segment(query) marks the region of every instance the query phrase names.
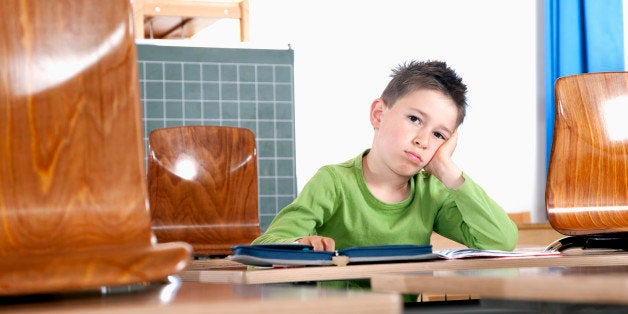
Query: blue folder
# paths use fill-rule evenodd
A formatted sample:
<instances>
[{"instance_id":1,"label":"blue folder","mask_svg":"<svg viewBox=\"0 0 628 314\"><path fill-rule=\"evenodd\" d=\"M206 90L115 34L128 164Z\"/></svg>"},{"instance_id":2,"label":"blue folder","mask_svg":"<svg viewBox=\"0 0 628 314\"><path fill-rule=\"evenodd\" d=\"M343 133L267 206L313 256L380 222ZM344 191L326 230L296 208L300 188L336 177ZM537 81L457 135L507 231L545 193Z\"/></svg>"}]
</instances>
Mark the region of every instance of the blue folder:
<instances>
[{"instance_id":1,"label":"blue folder","mask_svg":"<svg viewBox=\"0 0 628 314\"><path fill-rule=\"evenodd\" d=\"M314 266L337 265L335 257L346 257L344 261L350 263L366 263L385 262L425 260L438 259L439 255L432 253L432 245L391 245L371 246L351 247L335 251L314 251L312 245L294 244L262 244L258 245L240 245L232 247L232 255L227 256L227 259L239 262L247 265L267 267L274 266Z\"/></svg>"}]
</instances>

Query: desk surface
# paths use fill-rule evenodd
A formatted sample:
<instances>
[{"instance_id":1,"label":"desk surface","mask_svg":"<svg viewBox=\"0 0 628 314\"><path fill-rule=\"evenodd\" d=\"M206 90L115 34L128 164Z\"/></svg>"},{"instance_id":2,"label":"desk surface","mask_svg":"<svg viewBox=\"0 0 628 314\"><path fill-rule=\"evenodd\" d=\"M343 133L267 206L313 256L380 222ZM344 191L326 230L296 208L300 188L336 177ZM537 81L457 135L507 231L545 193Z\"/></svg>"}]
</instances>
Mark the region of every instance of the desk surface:
<instances>
[{"instance_id":1,"label":"desk surface","mask_svg":"<svg viewBox=\"0 0 628 314\"><path fill-rule=\"evenodd\" d=\"M351 291L302 285L252 285L206 284L194 282L182 282L173 276L169 283L120 288L104 293L97 291L69 294L14 297L0 297L0 312L39 313L158 313L266 313L378 313L401 313L403 309L402 298L396 293L376 293L365 291Z\"/></svg>"},{"instance_id":2,"label":"desk surface","mask_svg":"<svg viewBox=\"0 0 628 314\"><path fill-rule=\"evenodd\" d=\"M416 293L469 294L480 298L556 302L569 303L628 304L626 293L628 289L628 266L583 266L563 267L533 267L442 271L387 274L376 275L371 278L372 290L381 292Z\"/></svg>"},{"instance_id":3,"label":"desk surface","mask_svg":"<svg viewBox=\"0 0 628 314\"><path fill-rule=\"evenodd\" d=\"M442 270L478 269L497 268L537 267L556 266L571 266L628 265L628 253L615 253L611 254L573 255L514 258L488 258L476 259L423 261L419 262L364 264L341 266L324 266L251 270L241 269L189 269L182 272L181 277L184 281L193 281L215 283L258 284L265 283L298 282L333 280L368 279L375 275L397 272L408 272Z\"/></svg>"}]
</instances>

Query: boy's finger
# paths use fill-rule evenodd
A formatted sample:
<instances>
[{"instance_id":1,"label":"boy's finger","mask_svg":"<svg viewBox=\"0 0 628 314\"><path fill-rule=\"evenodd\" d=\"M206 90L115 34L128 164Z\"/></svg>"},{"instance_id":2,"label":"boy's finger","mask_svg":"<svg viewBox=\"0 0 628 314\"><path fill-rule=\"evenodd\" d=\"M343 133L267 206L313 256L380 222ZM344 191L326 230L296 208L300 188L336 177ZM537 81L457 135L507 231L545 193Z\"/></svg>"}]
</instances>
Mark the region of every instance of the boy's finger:
<instances>
[{"instance_id":1,"label":"boy's finger","mask_svg":"<svg viewBox=\"0 0 628 314\"><path fill-rule=\"evenodd\" d=\"M331 238L324 237L323 236L322 241L324 248L325 251L334 251L335 249L335 241Z\"/></svg>"}]
</instances>

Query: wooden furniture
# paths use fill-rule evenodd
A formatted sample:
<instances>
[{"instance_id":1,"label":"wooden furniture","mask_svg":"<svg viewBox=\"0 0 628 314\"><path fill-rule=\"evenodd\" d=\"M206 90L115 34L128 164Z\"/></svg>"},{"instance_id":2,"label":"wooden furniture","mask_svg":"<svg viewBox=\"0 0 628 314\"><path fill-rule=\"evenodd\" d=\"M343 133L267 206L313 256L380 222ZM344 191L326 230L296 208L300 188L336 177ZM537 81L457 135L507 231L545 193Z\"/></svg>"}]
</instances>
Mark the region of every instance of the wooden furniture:
<instances>
[{"instance_id":1,"label":"wooden furniture","mask_svg":"<svg viewBox=\"0 0 628 314\"><path fill-rule=\"evenodd\" d=\"M628 266L588 266L566 267L535 267L463 270L380 274L372 277L371 282L372 289L379 292L416 293L427 292L465 294L486 298L517 300L562 302L567 303L628 304L626 293L628 286Z\"/></svg>"},{"instance_id":2,"label":"wooden furniture","mask_svg":"<svg viewBox=\"0 0 628 314\"><path fill-rule=\"evenodd\" d=\"M130 23L131 9L128 0L42 1L3 0L0 4L0 138L0 295L13 295L75 290L160 280L185 268L192 250L186 243L153 244L147 204L147 194L144 167L136 52Z\"/></svg>"},{"instance_id":3,"label":"wooden furniture","mask_svg":"<svg viewBox=\"0 0 628 314\"><path fill-rule=\"evenodd\" d=\"M258 204L257 154L254 135L249 129L223 126L186 126L159 129L152 131L149 136L148 184L153 228L159 242L182 241L189 242L193 246L195 255L227 255L231 253L231 246L249 243L260 235Z\"/></svg>"},{"instance_id":4,"label":"wooden furniture","mask_svg":"<svg viewBox=\"0 0 628 314\"><path fill-rule=\"evenodd\" d=\"M41 313L93 313L142 314L175 313L179 314L194 313L266 313L270 314L291 313L371 313L375 314L392 313L402 313L403 305L399 295L388 293L375 293L367 291L350 291L335 289L326 289L300 285L248 285L208 284L185 282L181 283L174 278L168 283L134 287L129 290L111 291L104 292L94 291L79 294L35 296L7 299L0 298L0 308L5 312L30 314Z\"/></svg>"},{"instance_id":5,"label":"wooden furniture","mask_svg":"<svg viewBox=\"0 0 628 314\"><path fill-rule=\"evenodd\" d=\"M133 0L136 38L153 38L157 39L188 38L204 28L209 26L219 19L238 19L240 28L240 42L249 41L249 0L208 1L204 0Z\"/></svg>"},{"instance_id":6,"label":"wooden furniture","mask_svg":"<svg viewBox=\"0 0 628 314\"><path fill-rule=\"evenodd\" d=\"M546 208L549 221L554 228L563 234L573 236L585 236L565 239L551 245L556 249L565 249L574 245L594 247L611 245L619 245L628 250L628 239L624 233L628 232L628 125L625 121L628 111L628 72L603 72L573 75L559 78L555 85L555 102L556 110L555 127L546 188Z\"/></svg>"},{"instance_id":7,"label":"wooden furniture","mask_svg":"<svg viewBox=\"0 0 628 314\"><path fill-rule=\"evenodd\" d=\"M333 280L368 279L376 275L388 273L445 270L505 268L520 267L571 266L616 265L628 265L628 253L601 254L587 255L574 254L558 256L503 258L491 258L424 261L418 262L396 263L361 264L342 266L330 266L283 268L250 270L230 268L213 264L217 267L209 270L204 264L204 269L194 269L196 264L193 264L179 275L185 281L195 281L211 283L225 283L248 284L298 282Z\"/></svg>"}]
</instances>

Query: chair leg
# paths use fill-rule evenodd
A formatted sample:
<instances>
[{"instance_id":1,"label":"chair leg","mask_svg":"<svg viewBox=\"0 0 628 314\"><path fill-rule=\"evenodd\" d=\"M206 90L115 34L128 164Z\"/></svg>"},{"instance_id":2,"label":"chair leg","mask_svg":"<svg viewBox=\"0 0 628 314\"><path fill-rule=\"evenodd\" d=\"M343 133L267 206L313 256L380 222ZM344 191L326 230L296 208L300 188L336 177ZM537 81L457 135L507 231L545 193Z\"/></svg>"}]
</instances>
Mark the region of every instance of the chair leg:
<instances>
[{"instance_id":1,"label":"chair leg","mask_svg":"<svg viewBox=\"0 0 628 314\"><path fill-rule=\"evenodd\" d=\"M564 251L571 248L594 249L615 249L628 251L628 233L615 233L611 234L583 235L571 236L565 237L555 241L546 247L546 250L551 251Z\"/></svg>"}]
</instances>

